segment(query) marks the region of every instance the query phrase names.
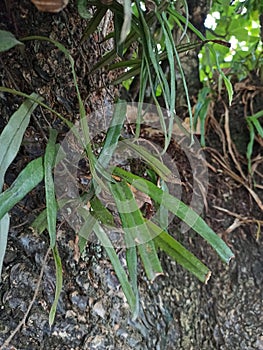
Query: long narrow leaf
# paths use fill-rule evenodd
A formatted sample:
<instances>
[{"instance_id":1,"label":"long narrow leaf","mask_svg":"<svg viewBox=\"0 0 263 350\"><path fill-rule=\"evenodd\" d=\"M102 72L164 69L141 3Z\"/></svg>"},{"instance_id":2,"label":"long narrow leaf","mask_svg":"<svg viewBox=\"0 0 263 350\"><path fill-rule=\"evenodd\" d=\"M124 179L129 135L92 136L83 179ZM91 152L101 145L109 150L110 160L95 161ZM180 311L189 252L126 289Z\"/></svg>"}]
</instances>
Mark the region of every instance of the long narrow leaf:
<instances>
[{"instance_id":1,"label":"long narrow leaf","mask_svg":"<svg viewBox=\"0 0 263 350\"><path fill-rule=\"evenodd\" d=\"M55 247L56 237L56 229L57 209L57 205L55 195L54 180L53 182L52 170L55 163L56 149L55 145L57 134L56 130L52 129L50 131L50 136L49 141L47 145L45 154L44 159L44 170L45 192L46 197L47 217L48 229L50 240L50 247L53 248Z\"/></svg>"},{"instance_id":2,"label":"long narrow leaf","mask_svg":"<svg viewBox=\"0 0 263 350\"><path fill-rule=\"evenodd\" d=\"M147 276L150 280L154 280L158 275L162 274L162 268L154 245L152 241L152 237L146 224L136 201L133 195L131 190L125 182L120 182L115 184L110 184L110 188L116 203L117 207L122 223L123 229L129 239L129 242L134 245L137 245L139 253L143 263Z\"/></svg>"},{"instance_id":3,"label":"long narrow leaf","mask_svg":"<svg viewBox=\"0 0 263 350\"><path fill-rule=\"evenodd\" d=\"M115 150L117 147L123 125L126 118L126 112L127 104L124 102L120 102L115 105L115 108L110 125L107 131L106 139L102 150L100 154L98 159L98 163L99 163L105 168L107 167L113 155Z\"/></svg>"},{"instance_id":4,"label":"long narrow leaf","mask_svg":"<svg viewBox=\"0 0 263 350\"><path fill-rule=\"evenodd\" d=\"M54 322L57 306L61 292L63 283L62 268L61 258L60 258L58 250L56 244L52 250L55 263L56 271L56 286L54 302L53 302L49 315L49 324L51 327Z\"/></svg>"},{"instance_id":5,"label":"long narrow leaf","mask_svg":"<svg viewBox=\"0 0 263 350\"><path fill-rule=\"evenodd\" d=\"M131 5L131 1L129 0L124 0L124 6L123 4L124 10L124 18L122 27L120 37L120 43L123 43L125 40L130 30L131 26L132 12Z\"/></svg>"},{"instance_id":6,"label":"long narrow leaf","mask_svg":"<svg viewBox=\"0 0 263 350\"><path fill-rule=\"evenodd\" d=\"M129 80L129 79L134 77L140 73L140 67L136 66L133 68L132 68L126 72L122 74L116 79L113 82L114 85L117 85L123 82L124 81Z\"/></svg>"},{"instance_id":7,"label":"long narrow leaf","mask_svg":"<svg viewBox=\"0 0 263 350\"><path fill-rule=\"evenodd\" d=\"M5 253L7 244L8 235L10 223L10 218L8 214L4 214L6 215L0 220L0 283L1 281L1 277L3 264L4 258Z\"/></svg>"},{"instance_id":8,"label":"long narrow leaf","mask_svg":"<svg viewBox=\"0 0 263 350\"><path fill-rule=\"evenodd\" d=\"M88 73L88 74L92 74L97 70L102 68L113 62L117 55L116 50L111 50L111 51L104 55L102 57L90 70Z\"/></svg>"},{"instance_id":9,"label":"long narrow leaf","mask_svg":"<svg viewBox=\"0 0 263 350\"><path fill-rule=\"evenodd\" d=\"M134 320L138 315L139 311L139 295L137 279L137 269L138 265L137 256L137 252L136 247L132 246L129 248L127 248L126 253L126 257L127 267L131 283L131 285L133 289L135 297L135 311L133 316Z\"/></svg>"},{"instance_id":10,"label":"long narrow leaf","mask_svg":"<svg viewBox=\"0 0 263 350\"><path fill-rule=\"evenodd\" d=\"M147 221L147 224L150 230L152 230L154 237L154 241L158 246L161 249L167 254L169 255L183 267L189 271L197 277L201 281L206 284L211 274L210 270L197 258L177 241L170 235L164 230L163 230L151 221Z\"/></svg>"}]
</instances>

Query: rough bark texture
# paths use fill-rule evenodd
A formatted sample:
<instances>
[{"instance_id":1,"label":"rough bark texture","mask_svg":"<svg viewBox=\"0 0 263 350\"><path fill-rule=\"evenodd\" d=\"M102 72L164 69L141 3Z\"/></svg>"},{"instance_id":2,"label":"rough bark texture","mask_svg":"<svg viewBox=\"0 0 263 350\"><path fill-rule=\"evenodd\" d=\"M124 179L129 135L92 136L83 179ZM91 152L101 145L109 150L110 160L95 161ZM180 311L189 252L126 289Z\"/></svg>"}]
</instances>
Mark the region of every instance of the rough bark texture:
<instances>
[{"instance_id":1,"label":"rough bark texture","mask_svg":"<svg viewBox=\"0 0 263 350\"><path fill-rule=\"evenodd\" d=\"M210 350L214 349L227 350L239 349L246 350L263 350L262 321L262 286L263 280L262 233L256 233L257 227L255 222L245 223L227 235L223 232L233 224L235 217L218 210L214 206L222 207L243 217L261 218L260 212L244 187L237 183L207 154L207 159L211 166L206 221L220 234L231 247L236 257L228 267L221 263L210 247L194 233L178 234L176 238L194 253L212 269L213 274L208 284L204 285L163 254L160 255L165 275L150 283L142 272L142 267L138 266L141 303L140 317L135 321L131 320L129 309L117 279L104 251L99 245L89 243L78 264L74 259L75 233L62 223L58 230L58 243L63 265L64 285L54 326L48 326L48 314L54 297L55 271L51 256L44 270L43 281L35 302L25 324L5 349L34 350L40 349L61 350L105 350L155 349L160 350ZM49 243L48 234L33 235L27 226L44 206L44 193L41 185L11 211L12 220L0 291L0 347L23 317L32 298ZM38 13L28 1L14 1L12 11L0 8L1 29L10 30L19 36L38 34L50 36L61 41L70 49L75 61L81 92L87 111L94 110L110 100L107 84L111 77L99 74L88 78L87 71L108 48L100 45L101 36L94 35L81 49L76 45L85 27L85 21L80 21L72 2L63 13L54 16ZM77 102L69 66L64 57L54 48L44 44L27 44L24 54L14 50L2 55L0 63L1 85L11 86L26 92L36 91L42 94L50 105L72 121L78 115ZM5 187L9 187L26 162L42 154L45 147L44 135L48 136L48 129L50 124L59 130L62 138L65 131L61 122L47 112L38 111L28 130L21 151L6 177ZM197 52L193 52L193 56L186 56L184 63L191 96L196 95L198 89ZM15 96L1 96L1 130L21 102ZM189 2L190 13L194 24L203 23L206 3ZM222 145L211 127L207 144L220 151ZM238 109L244 102L240 96L230 113L236 121L243 109ZM225 107L218 102L216 119L220 122ZM262 108L263 95L258 95L258 109ZM117 253L124 262L124 250ZM176 233L177 227L175 223L170 232ZM186 166L182 171L189 172Z\"/></svg>"}]
</instances>

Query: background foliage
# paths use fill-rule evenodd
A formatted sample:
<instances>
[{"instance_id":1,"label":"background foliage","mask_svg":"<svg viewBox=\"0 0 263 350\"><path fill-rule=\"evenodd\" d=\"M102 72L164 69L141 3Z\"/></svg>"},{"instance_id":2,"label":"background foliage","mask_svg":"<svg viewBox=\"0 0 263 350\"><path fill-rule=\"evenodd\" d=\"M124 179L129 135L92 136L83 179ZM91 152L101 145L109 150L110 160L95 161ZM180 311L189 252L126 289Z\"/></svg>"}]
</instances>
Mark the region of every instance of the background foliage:
<instances>
[{"instance_id":1,"label":"background foliage","mask_svg":"<svg viewBox=\"0 0 263 350\"><path fill-rule=\"evenodd\" d=\"M204 47L200 55L200 77L202 81L208 81L213 79L217 67L216 58L221 66L220 67L230 74L236 76L240 80L246 77L251 71L259 69L262 83L263 81L263 69L262 36L263 30L259 23L262 22L263 5L262 1L258 0L234 1L231 6L228 0L221 0L219 1L213 1L212 7L205 23L207 28L206 35L207 39L221 39L231 43L231 49L217 45L216 51L217 55L213 57L207 53L207 49Z\"/></svg>"}]
</instances>

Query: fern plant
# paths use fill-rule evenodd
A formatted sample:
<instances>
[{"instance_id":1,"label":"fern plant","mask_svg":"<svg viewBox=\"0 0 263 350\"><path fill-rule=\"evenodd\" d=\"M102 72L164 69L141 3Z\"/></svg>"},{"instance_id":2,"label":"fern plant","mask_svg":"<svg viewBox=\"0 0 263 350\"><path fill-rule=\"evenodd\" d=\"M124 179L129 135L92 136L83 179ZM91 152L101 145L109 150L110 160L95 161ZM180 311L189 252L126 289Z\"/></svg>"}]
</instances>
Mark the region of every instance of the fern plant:
<instances>
[{"instance_id":1,"label":"fern plant","mask_svg":"<svg viewBox=\"0 0 263 350\"><path fill-rule=\"evenodd\" d=\"M166 190L166 186L172 178L171 170L164 165L159 159L142 146L135 145L124 139L121 131L125 121L127 105L123 102L117 103L102 149L98 157L95 156L94 147L90 141L90 132L82 99L80 95L74 64L74 59L63 45L51 39L38 36L20 38L20 44L30 40L47 41L51 43L64 53L71 65L74 84L78 98L80 117L80 133L76 133L76 138L82 143L85 156L88 162L91 173L91 189L82 195L84 205L78 205L77 209L83 223L79 230L80 242L80 250L84 247L92 230L93 230L106 251L118 277L131 309L134 318L138 315L139 301L137 282L137 260L141 260L147 276L151 280L163 272L158 256L158 250L161 249L203 282L207 282L211 272L204 264L170 235L169 228L163 225L163 221L153 220L145 216L134 195L134 188L148 196L166 214L170 211L203 237L215 250L223 261L228 263L233 256L232 251L226 245L196 212ZM139 0L132 3L132 14L127 0L122 7L116 0L105 6L105 2L86 1L87 5L96 6L95 14L89 21L82 40L86 39L96 28L108 9L114 13L114 21L115 49L107 54L90 72L112 62L118 54L121 58L130 45L136 41L141 48L139 55L129 62L124 60L110 65L108 69L120 67L131 68L118 79L125 80L139 74L141 83L140 101L143 101L146 89L146 82L150 85L165 137L164 152L169 144L172 134L175 105L175 95L174 56L180 68L178 49L172 41L170 20L174 19L178 23L183 23L182 18L169 3L158 4L153 2L153 8L144 8ZM28 193L44 179L47 207L33 225L41 232L47 228L56 265L57 281L55 300L50 312L50 325L54 322L56 307L62 285L62 268L56 241L56 231L57 211L67 205L68 201L55 199L54 190L54 178L51 170L64 159L63 152L58 152L60 146L56 144L56 131L51 130L49 140L44 157L36 159L27 164L10 187L0 194L0 238L2 243L0 247L0 269L5 251L9 225L8 212ZM71 123L60 114L53 110L42 101L40 96L34 94L30 95L0 86L0 92L9 92L27 98L20 108L24 111L22 115L18 110L25 127L19 129L19 139L16 135L17 128L11 127L18 116L13 115L0 137L1 148L3 152L0 161L0 179L2 179L7 169L19 149L22 136L28 123L31 112L38 104L52 112L71 128ZM127 271L122 266L115 249L104 228L115 221L111 212L104 207L96 193L105 187L114 199L123 232L126 249ZM151 181L119 167L114 167L108 172L110 161L121 141L140 155L153 175ZM158 23L166 44L166 51L160 53L157 44L151 34L151 26L154 22ZM161 88L170 121L167 126L163 112L156 97L156 91ZM10 33L2 32L0 34L6 37L5 46L0 47L3 52L18 43ZM171 74L168 80L159 63L164 57L168 60ZM140 132L141 116L140 109L137 116L137 138ZM157 186L154 180L158 176L164 184L161 188ZM195 43L179 48L185 50L200 44ZM193 136L190 132L189 144L193 143ZM6 137L11 141L5 145ZM15 148L9 143L15 142ZM130 25L132 30L127 35Z\"/></svg>"}]
</instances>

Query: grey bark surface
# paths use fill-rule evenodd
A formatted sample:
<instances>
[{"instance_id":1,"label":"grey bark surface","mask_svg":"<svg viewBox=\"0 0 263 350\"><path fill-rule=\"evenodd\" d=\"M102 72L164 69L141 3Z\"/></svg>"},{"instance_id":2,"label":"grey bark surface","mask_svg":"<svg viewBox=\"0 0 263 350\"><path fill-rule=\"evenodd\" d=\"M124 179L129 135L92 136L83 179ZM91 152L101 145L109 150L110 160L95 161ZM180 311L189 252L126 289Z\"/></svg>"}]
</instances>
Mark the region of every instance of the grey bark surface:
<instances>
[{"instance_id":1,"label":"grey bark surface","mask_svg":"<svg viewBox=\"0 0 263 350\"><path fill-rule=\"evenodd\" d=\"M88 244L78 263L74 259L74 247L75 233L64 227L60 229L58 243L63 265L63 288L54 325L50 328L48 322L48 314L54 298L56 277L54 265L51 256L44 270L44 275L40 290L25 324L5 350L35 350L39 349L62 350L147 350L210 350L214 349L225 350L263 350L263 338L262 287L263 279L262 232L257 241L255 225L241 226L224 237L235 254L235 259L227 266L220 262L217 256L203 240L191 231L177 238L212 269L212 276L208 284L204 285L161 252L160 256L165 275L159 277L152 283L145 278L142 267L138 267L141 308L139 318L135 321L131 319L129 308L119 283L104 250L97 244ZM40 201L41 189L37 189L30 203L29 197L11 212L12 222L0 289L0 347L22 319L33 296L49 243L48 234L37 235L31 233L25 220L32 221L32 214L36 215L35 208L44 204ZM75 8L73 4L63 14L52 17L38 13L29 6L27 1L21 1L12 15L18 20L22 20L25 27L20 26L23 36L43 30L43 35L51 35L70 46L78 39L85 23L75 29L76 21L72 16ZM212 206L222 204L232 211L243 212L246 216L253 212L247 192L238 186L231 192L228 187L229 177L220 172L215 175L211 172L210 181L221 178L220 186L226 184L223 189L212 186L208 200L207 221L220 235L233 223L233 218L214 210ZM55 78L61 86L56 93L67 101L71 115L77 113L72 93L71 72L57 51L49 48L38 52L38 64L46 68L46 63L57 61ZM45 96L52 96L51 88L54 81L46 83L34 72L28 73L27 61L15 53L10 55L10 60L15 63L11 73L18 81L22 70L26 79L21 85L30 91L37 86ZM100 103L108 96L98 75L94 79L94 84L85 77L85 69L80 65L82 56L75 52L78 76L83 78L81 92L86 99ZM193 57L189 56L183 62L191 93L195 95L198 84L197 63ZM1 99L1 108L4 116L1 129L21 101L8 105L9 99ZM86 45L86 58L91 66L101 55L95 49L94 43L91 39ZM31 144L30 156L41 155L41 146L29 143L24 146L24 153ZM15 177L22 156L11 170L6 180L10 186ZM5 68L1 66L1 79L7 82L8 59ZM118 254L125 267L125 252L118 249ZM9 23L4 29L15 30ZM26 215L22 206L29 208ZM54 98L55 108L60 106ZM89 92L97 84L99 88ZM69 35L68 27L73 28ZM5 13L1 16L7 20ZM65 21L70 21L66 27ZM34 45L36 51L40 48Z\"/></svg>"}]
</instances>

